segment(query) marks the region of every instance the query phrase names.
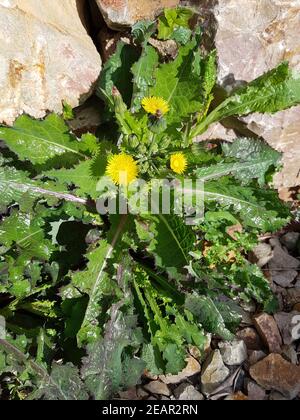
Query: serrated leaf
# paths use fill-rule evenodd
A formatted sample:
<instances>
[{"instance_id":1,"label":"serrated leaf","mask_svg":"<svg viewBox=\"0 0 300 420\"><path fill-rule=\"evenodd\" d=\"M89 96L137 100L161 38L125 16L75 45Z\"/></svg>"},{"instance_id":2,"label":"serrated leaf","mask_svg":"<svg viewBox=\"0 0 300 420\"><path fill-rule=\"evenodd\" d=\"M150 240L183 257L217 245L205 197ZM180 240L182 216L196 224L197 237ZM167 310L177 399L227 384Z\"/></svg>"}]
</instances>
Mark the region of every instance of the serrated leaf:
<instances>
[{"instance_id":1,"label":"serrated leaf","mask_svg":"<svg viewBox=\"0 0 300 420\"><path fill-rule=\"evenodd\" d=\"M225 163L221 163L207 167L203 167L196 170L197 179L201 179L205 182L210 180L219 178L223 176L232 175L243 183L247 184L251 183L253 179L258 179L260 185L262 186L266 183L265 176L269 169L272 167L276 168L279 164L281 159L281 154L273 149L262 141L254 139L242 138L237 140L233 143L223 143L223 151L226 157L234 158L239 160L239 162Z\"/></svg>"},{"instance_id":2,"label":"serrated leaf","mask_svg":"<svg viewBox=\"0 0 300 420\"><path fill-rule=\"evenodd\" d=\"M117 250L122 236L127 229L128 216L118 217L118 223L112 227L109 237L109 242L102 240L97 248L88 255L89 262L85 271L79 272L72 275L72 282L70 286L89 296L89 300L81 327L77 337L80 345L94 341L99 338L100 334L99 322L100 310L100 302L106 294L113 296L113 292L116 288L111 278L108 268L110 262L114 257L116 262L118 261L118 254ZM68 297L68 291L64 292Z\"/></svg>"},{"instance_id":3,"label":"serrated leaf","mask_svg":"<svg viewBox=\"0 0 300 420\"><path fill-rule=\"evenodd\" d=\"M189 21L194 16L194 12L188 8L178 7L179 8L166 9L163 15L159 18L158 33L158 38L163 40L167 40L171 38L175 30L179 28L189 29Z\"/></svg>"},{"instance_id":4,"label":"serrated leaf","mask_svg":"<svg viewBox=\"0 0 300 420\"><path fill-rule=\"evenodd\" d=\"M189 252L191 252L196 238L192 228L184 223L184 220L176 216L159 214L158 216L152 216L147 220L143 220L140 222L136 221L137 231L139 236L142 241L149 242L149 245L147 249L155 257L156 263L159 267L166 269L171 274L181 270L189 264Z\"/></svg>"},{"instance_id":5,"label":"serrated leaf","mask_svg":"<svg viewBox=\"0 0 300 420\"><path fill-rule=\"evenodd\" d=\"M145 20L136 23L132 28L132 36L135 42L142 44L148 41L151 36L153 35L156 30L157 25L155 21Z\"/></svg>"},{"instance_id":6,"label":"serrated leaf","mask_svg":"<svg viewBox=\"0 0 300 420\"><path fill-rule=\"evenodd\" d=\"M85 388L84 384L80 378L78 369L70 363L66 363L65 365L61 365L54 363L52 367L51 373L50 377L43 381L37 394L44 399L52 401L61 400L71 401L80 400L88 400L89 398L88 394Z\"/></svg>"},{"instance_id":7,"label":"serrated leaf","mask_svg":"<svg viewBox=\"0 0 300 420\"><path fill-rule=\"evenodd\" d=\"M141 109L141 102L144 97L149 95L150 86L151 87L155 84L154 71L158 65L159 59L158 54L155 49L151 46L147 45L143 50L141 57L132 67L132 72L134 77L133 82L133 91L132 108L135 113Z\"/></svg>"},{"instance_id":8,"label":"serrated leaf","mask_svg":"<svg viewBox=\"0 0 300 420\"><path fill-rule=\"evenodd\" d=\"M155 73L156 82L155 87L150 90L150 95L161 97L170 103L170 111L166 116L167 120L170 124L175 123L181 123L183 119L193 113L200 111L203 107L203 102L201 96L201 85L199 76L194 71L194 65L195 55L200 55L196 38L179 49L179 53L177 57L173 62L161 64Z\"/></svg>"},{"instance_id":9,"label":"serrated leaf","mask_svg":"<svg viewBox=\"0 0 300 420\"><path fill-rule=\"evenodd\" d=\"M224 178L222 180L205 182L205 202L209 202L216 201L224 209L231 209L241 217L245 226L256 228L265 232L273 232L282 228L289 221L289 213L286 207L278 201L278 196L274 191L262 190L260 191L256 188L245 186L241 186L228 179Z\"/></svg>"},{"instance_id":10,"label":"serrated leaf","mask_svg":"<svg viewBox=\"0 0 300 420\"><path fill-rule=\"evenodd\" d=\"M234 336L226 327L224 319L213 301L210 297L205 296L201 296L195 293L193 294L188 294L186 297L185 306L196 318L208 332L215 334L219 336L225 340L232 340Z\"/></svg>"},{"instance_id":11,"label":"serrated leaf","mask_svg":"<svg viewBox=\"0 0 300 420\"><path fill-rule=\"evenodd\" d=\"M108 60L103 69L100 78L97 89L97 95L101 98L105 100L110 111L113 111L114 107L113 102L113 88L116 87L120 92L125 103L130 107L132 96L132 83L130 83L131 79L131 69L133 65L137 60L139 58L137 49L122 42L120 42L114 55Z\"/></svg>"},{"instance_id":12,"label":"serrated leaf","mask_svg":"<svg viewBox=\"0 0 300 420\"><path fill-rule=\"evenodd\" d=\"M25 214L14 212L11 216L6 218L0 225L0 244L2 244L9 248L13 246L21 253L23 258L27 258L29 260L33 257L48 260L53 249L51 242L45 238L44 229L45 221L41 218L29 214Z\"/></svg>"},{"instance_id":13,"label":"serrated leaf","mask_svg":"<svg viewBox=\"0 0 300 420\"><path fill-rule=\"evenodd\" d=\"M58 180L60 184L65 184L69 186L76 185L76 194L80 197L90 197L94 199L98 199L97 188L97 184L98 180L92 176L92 162L89 160L80 163L71 169L62 169L49 171L44 174L49 178Z\"/></svg>"},{"instance_id":14,"label":"serrated leaf","mask_svg":"<svg viewBox=\"0 0 300 420\"><path fill-rule=\"evenodd\" d=\"M68 193L60 191L52 185L50 189L47 183L40 184L36 181L31 180L26 172L19 171L12 167L0 166L0 187L1 203L8 205L17 202L27 194L31 197L35 198L48 197L59 199L81 204L86 204L86 200L80 198Z\"/></svg>"},{"instance_id":15,"label":"serrated leaf","mask_svg":"<svg viewBox=\"0 0 300 420\"><path fill-rule=\"evenodd\" d=\"M72 165L80 160L85 159L86 155L80 151L80 142L73 136L69 133L69 129L61 117L55 114L51 114L42 121L32 119L25 115L18 118L12 128L4 127L0 127L0 138L4 140L8 147L23 161L28 160L35 165L42 165L47 163L53 167L57 167Z\"/></svg>"},{"instance_id":16,"label":"serrated leaf","mask_svg":"<svg viewBox=\"0 0 300 420\"><path fill-rule=\"evenodd\" d=\"M273 113L287 109L300 103L300 76L292 73L287 62L284 62L277 67L250 83L244 87L239 89L223 102L198 126L192 132L192 138L205 132L209 126L213 123L234 115L239 116L247 115L254 112L265 113Z\"/></svg>"},{"instance_id":17,"label":"serrated leaf","mask_svg":"<svg viewBox=\"0 0 300 420\"><path fill-rule=\"evenodd\" d=\"M135 385L139 379L145 366L143 362L137 358L130 357L124 350L133 345L135 341L136 318L124 316L120 310L122 306L122 302L114 305L111 310L110 319L105 328L104 338L88 347L88 357L83 360L82 375L89 390L95 400L104 400L110 398L115 395L118 391Z\"/></svg>"}]
</instances>

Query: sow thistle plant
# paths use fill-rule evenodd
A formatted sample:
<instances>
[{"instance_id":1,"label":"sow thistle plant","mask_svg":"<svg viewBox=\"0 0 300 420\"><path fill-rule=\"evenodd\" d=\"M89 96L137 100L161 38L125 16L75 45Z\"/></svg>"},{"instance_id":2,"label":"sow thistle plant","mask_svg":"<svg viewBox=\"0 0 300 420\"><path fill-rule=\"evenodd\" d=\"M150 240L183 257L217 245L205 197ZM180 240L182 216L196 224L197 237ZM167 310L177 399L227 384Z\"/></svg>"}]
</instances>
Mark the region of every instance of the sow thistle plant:
<instances>
[{"instance_id":1,"label":"sow thistle plant","mask_svg":"<svg viewBox=\"0 0 300 420\"><path fill-rule=\"evenodd\" d=\"M145 369L154 374L176 374L185 367L189 349L196 347L202 355L210 333L224 340L232 340L243 315L240 303L254 300L262 310L271 312L277 307L268 282L258 267L248 261L247 254L256 245L259 235L279 230L289 221L290 213L271 186L273 173L280 168L281 155L259 139L239 137L233 142L198 142L197 137L205 132L213 123L253 112L274 113L300 103L300 79L284 63L222 99L215 97L217 78L217 57L215 51L203 53L200 29L189 26L193 13L185 9L167 10L158 22L140 22L133 28L131 46L120 42L115 53L104 66L97 91L107 106L97 136L86 134L77 139L61 116L50 114L43 120L34 120L25 115L18 118L13 127L0 127L0 138L4 141L0 161L0 189L2 221L0 225L0 314L6 321L6 339L0 339L0 378L6 378L2 389L13 398L82 399L104 399L115 395L119 390L135 385ZM143 179L143 193L150 196L154 180L170 182L171 198L186 179L204 184L205 215L192 225L186 223L186 214L177 215L174 201L169 215L161 211L145 212L136 205L133 211L98 214L98 200L109 200L121 194L129 204L134 196L130 188ZM163 57L149 42L155 35L159 40L174 39L179 47L175 59ZM196 189L191 195L191 204L200 192Z\"/></svg>"}]
</instances>

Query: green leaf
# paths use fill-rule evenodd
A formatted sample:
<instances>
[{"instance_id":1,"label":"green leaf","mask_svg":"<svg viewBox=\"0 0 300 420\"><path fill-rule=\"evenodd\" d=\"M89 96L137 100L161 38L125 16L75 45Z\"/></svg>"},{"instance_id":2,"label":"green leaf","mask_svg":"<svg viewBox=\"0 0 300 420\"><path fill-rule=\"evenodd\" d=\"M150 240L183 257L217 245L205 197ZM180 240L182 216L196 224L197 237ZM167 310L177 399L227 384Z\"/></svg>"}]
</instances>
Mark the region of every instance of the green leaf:
<instances>
[{"instance_id":1,"label":"green leaf","mask_svg":"<svg viewBox=\"0 0 300 420\"><path fill-rule=\"evenodd\" d=\"M54 401L59 400L73 401L80 400L88 400L89 398L88 394L85 388L84 384L80 378L78 369L70 363L62 365L54 363L52 367L51 376L43 381L38 392L39 396L45 399Z\"/></svg>"},{"instance_id":2,"label":"green leaf","mask_svg":"<svg viewBox=\"0 0 300 420\"><path fill-rule=\"evenodd\" d=\"M155 87L150 90L150 95L161 97L170 103L170 111L166 116L167 120L170 124L175 123L180 123L191 114L200 111L203 107L203 101L201 97L201 85L199 76L194 71L194 64L195 56L200 55L198 44L196 38L180 48L178 56L173 62L161 64L155 73L156 82Z\"/></svg>"},{"instance_id":3,"label":"green leaf","mask_svg":"<svg viewBox=\"0 0 300 420\"><path fill-rule=\"evenodd\" d=\"M19 171L12 167L0 166L0 186L1 202L7 205L22 201L27 193L31 198L40 198L45 197L68 201L80 204L86 204L86 200L80 198L65 192L51 184L41 183L31 180L26 172Z\"/></svg>"},{"instance_id":4,"label":"green leaf","mask_svg":"<svg viewBox=\"0 0 300 420\"><path fill-rule=\"evenodd\" d=\"M109 236L109 242L102 240L97 248L88 255L89 262L85 271L75 273L72 277L72 282L69 288L67 288L64 293L66 297L70 296L70 287L80 291L81 293L85 293L89 296L89 300L81 327L77 337L80 345L94 341L99 338L101 330L99 326L100 306L101 300L107 295L113 298L117 289L111 279L111 275L109 271L109 264L112 264L112 261L118 263L118 249L122 236L128 227L128 216L118 217L118 223L112 226Z\"/></svg>"},{"instance_id":5,"label":"green leaf","mask_svg":"<svg viewBox=\"0 0 300 420\"><path fill-rule=\"evenodd\" d=\"M155 70L158 65L159 59L158 54L155 49L151 46L147 45L144 49L141 58L133 65L132 70L134 77L133 81L134 85L133 90L133 94L132 107L134 112L140 111L141 107L141 102L144 97L149 95L150 86L151 87L155 84L154 73Z\"/></svg>"},{"instance_id":6,"label":"green leaf","mask_svg":"<svg viewBox=\"0 0 300 420\"><path fill-rule=\"evenodd\" d=\"M47 177L58 180L60 184L65 184L69 186L76 185L76 194L80 197L90 197L94 199L98 199L97 188L97 184L98 180L92 176L92 162L90 160L79 163L72 169L62 169L49 171L45 173Z\"/></svg>"},{"instance_id":7,"label":"green leaf","mask_svg":"<svg viewBox=\"0 0 300 420\"><path fill-rule=\"evenodd\" d=\"M116 53L107 61L102 71L98 85L97 92L98 96L106 101L107 104L110 111L114 111L113 100L113 96L112 94L114 86L119 90L125 103L130 107L132 96L132 83L130 82L132 78L131 73L131 69L133 65L139 58L137 49L120 41L117 47Z\"/></svg>"},{"instance_id":8,"label":"green leaf","mask_svg":"<svg viewBox=\"0 0 300 420\"><path fill-rule=\"evenodd\" d=\"M240 116L247 115L254 112L265 113L273 113L290 108L300 103L300 76L294 74L289 68L288 63L284 62L277 67L245 86L239 89L223 102L199 125L192 131L192 138L205 132L212 123L219 121L231 116Z\"/></svg>"},{"instance_id":9,"label":"green leaf","mask_svg":"<svg viewBox=\"0 0 300 420\"><path fill-rule=\"evenodd\" d=\"M206 181L218 178L223 176L232 175L246 185L254 179L258 179L260 185L263 186L266 182L266 174L271 167L278 167L281 160L281 154L273 149L262 141L254 139L242 138L237 140L233 143L223 143L223 151L226 157L237 159L240 161L238 162L226 163L221 163L207 167L198 168L195 172L197 178Z\"/></svg>"},{"instance_id":10,"label":"green leaf","mask_svg":"<svg viewBox=\"0 0 300 420\"><path fill-rule=\"evenodd\" d=\"M213 301L210 297L202 296L195 293L186 295L185 307L190 311L203 326L205 330L211 333L215 334L219 336L225 340L232 340L234 336L226 327L224 319Z\"/></svg>"},{"instance_id":11,"label":"green leaf","mask_svg":"<svg viewBox=\"0 0 300 420\"><path fill-rule=\"evenodd\" d=\"M128 347L139 344L136 340L136 318L126 316L121 312L122 302L112 306L110 315L110 319L105 328L105 333L102 339L88 347L88 357L83 360L82 375L89 390L95 400L105 400L116 395L119 390L135 386L140 378L145 365L140 359L131 357L126 351Z\"/></svg>"},{"instance_id":12,"label":"green leaf","mask_svg":"<svg viewBox=\"0 0 300 420\"><path fill-rule=\"evenodd\" d=\"M155 21L145 20L136 23L132 28L132 36L135 42L142 44L148 41L151 36L153 35L156 30L157 25Z\"/></svg>"},{"instance_id":13,"label":"green leaf","mask_svg":"<svg viewBox=\"0 0 300 420\"><path fill-rule=\"evenodd\" d=\"M194 15L193 11L187 8L182 8L178 7L173 9L166 9L163 16L159 17L159 23L158 27L159 31L158 34L158 38L163 40L167 40L171 38L174 31L180 27L187 29L190 29L189 22Z\"/></svg>"},{"instance_id":14,"label":"green leaf","mask_svg":"<svg viewBox=\"0 0 300 420\"><path fill-rule=\"evenodd\" d=\"M38 258L48 260L53 249L51 242L45 238L44 228L45 222L42 218L35 216L37 215L23 214L15 211L0 224L0 243L8 247L15 247L24 259Z\"/></svg>"},{"instance_id":15,"label":"green leaf","mask_svg":"<svg viewBox=\"0 0 300 420\"><path fill-rule=\"evenodd\" d=\"M286 206L278 201L277 193L266 190L259 190L255 187L241 186L226 178L221 179L223 180L206 182L205 187L205 200L207 203L216 202L224 209L232 209L234 213L239 214L242 219L245 226L259 229L264 232L274 232L282 228L289 221L289 212Z\"/></svg>"},{"instance_id":16,"label":"green leaf","mask_svg":"<svg viewBox=\"0 0 300 420\"><path fill-rule=\"evenodd\" d=\"M32 119L25 115L18 118L12 128L0 127L0 136L11 150L18 155L19 159L24 161L28 160L35 165L42 165L47 163L50 167L63 166L68 166L72 165L80 160L85 159L86 155L80 151L80 142L73 136L69 132L69 128L59 116L55 114L51 114L43 121Z\"/></svg>"},{"instance_id":17,"label":"green leaf","mask_svg":"<svg viewBox=\"0 0 300 420\"><path fill-rule=\"evenodd\" d=\"M154 255L157 266L166 269L169 273L174 275L177 271L180 271L189 264L190 257L189 254L193 249L196 238L191 226L187 226L184 222L184 220L176 216L159 214L158 216L152 216L140 222L136 221L137 232L141 240L150 243L146 250Z\"/></svg>"}]
</instances>

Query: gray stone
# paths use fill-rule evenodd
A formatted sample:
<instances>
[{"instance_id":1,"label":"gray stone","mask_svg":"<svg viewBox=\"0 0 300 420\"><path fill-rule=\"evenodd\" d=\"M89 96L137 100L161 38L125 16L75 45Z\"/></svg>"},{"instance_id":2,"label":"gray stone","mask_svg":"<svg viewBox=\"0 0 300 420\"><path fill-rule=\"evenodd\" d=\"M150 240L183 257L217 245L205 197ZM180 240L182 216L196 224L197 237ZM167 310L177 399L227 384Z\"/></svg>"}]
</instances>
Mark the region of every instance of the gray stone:
<instances>
[{"instance_id":1,"label":"gray stone","mask_svg":"<svg viewBox=\"0 0 300 420\"><path fill-rule=\"evenodd\" d=\"M284 345L289 345L293 343L293 342L297 340L297 337L293 337L293 330L294 326L293 321L297 315L298 316L300 320L300 313L295 311L289 313L281 312L274 315L275 321L276 321L282 337Z\"/></svg>"},{"instance_id":2,"label":"gray stone","mask_svg":"<svg viewBox=\"0 0 300 420\"><path fill-rule=\"evenodd\" d=\"M166 396L170 396L171 395L171 391L170 390L166 384L158 380L157 381L153 381L146 385L144 387L145 390L152 394L162 395Z\"/></svg>"},{"instance_id":3,"label":"gray stone","mask_svg":"<svg viewBox=\"0 0 300 420\"><path fill-rule=\"evenodd\" d=\"M295 251L297 247L297 245L300 239L300 233L296 232L289 232L287 233L281 237L281 243L290 251Z\"/></svg>"},{"instance_id":4,"label":"gray stone","mask_svg":"<svg viewBox=\"0 0 300 420\"><path fill-rule=\"evenodd\" d=\"M211 394L215 390L226 380L230 373L229 369L225 366L220 352L219 350L215 350L209 357L205 363L203 368L203 372L201 378L202 388L202 392L207 395Z\"/></svg>"},{"instance_id":5,"label":"gray stone","mask_svg":"<svg viewBox=\"0 0 300 420\"><path fill-rule=\"evenodd\" d=\"M219 343L219 347L223 360L225 364L231 366L235 366L243 364L247 358L248 357L246 343L242 340L235 340L231 342L223 342Z\"/></svg>"},{"instance_id":6,"label":"gray stone","mask_svg":"<svg viewBox=\"0 0 300 420\"><path fill-rule=\"evenodd\" d=\"M190 384L186 383L183 383L177 387L174 391L174 394L177 400L204 400L204 396L198 391L197 391L195 387Z\"/></svg>"},{"instance_id":7,"label":"gray stone","mask_svg":"<svg viewBox=\"0 0 300 420\"><path fill-rule=\"evenodd\" d=\"M268 264L269 261L272 260L273 256L273 252L272 248L269 244L263 243L260 244L254 248L253 252L255 256L257 259L257 264L259 267L263 267Z\"/></svg>"}]
</instances>

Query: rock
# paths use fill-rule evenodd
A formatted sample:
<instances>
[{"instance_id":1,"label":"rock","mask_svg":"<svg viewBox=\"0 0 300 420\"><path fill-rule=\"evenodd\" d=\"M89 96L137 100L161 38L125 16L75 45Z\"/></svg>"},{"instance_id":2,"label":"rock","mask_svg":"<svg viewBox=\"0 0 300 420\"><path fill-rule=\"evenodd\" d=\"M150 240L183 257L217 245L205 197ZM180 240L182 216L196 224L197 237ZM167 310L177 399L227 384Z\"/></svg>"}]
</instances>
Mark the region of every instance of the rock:
<instances>
[{"instance_id":1,"label":"rock","mask_svg":"<svg viewBox=\"0 0 300 420\"><path fill-rule=\"evenodd\" d=\"M249 354L249 362L251 366L255 364L263 359L268 355L262 351L250 351Z\"/></svg>"},{"instance_id":2,"label":"rock","mask_svg":"<svg viewBox=\"0 0 300 420\"><path fill-rule=\"evenodd\" d=\"M183 383L177 387L174 391L174 394L177 400L187 400L185 401L192 400L204 400L204 396L198 391L195 388L195 387L187 383Z\"/></svg>"},{"instance_id":3,"label":"rock","mask_svg":"<svg viewBox=\"0 0 300 420\"><path fill-rule=\"evenodd\" d=\"M153 381L146 385L144 387L145 390L152 394L162 395L166 396L170 396L171 395L171 391L170 390L166 384L158 380L157 381Z\"/></svg>"},{"instance_id":4,"label":"rock","mask_svg":"<svg viewBox=\"0 0 300 420\"><path fill-rule=\"evenodd\" d=\"M246 385L247 392L248 396L248 399L252 401L259 401L266 400L267 396L266 395L266 391L254 382L250 380L247 380Z\"/></svg>"},{"instance_id":5,"label":"rock","mask_svg":"<svg viewBox=\"0 0 300 420\"><path fill-rule=\"evenodd\" d=\"M254 323L257 330L261 338L268 348L271 353L281 353L282 340L277 324L272 316L265 313L262 313L254 318Z\"/></svg>"},{"instance_id":6,"label":"rock","mask_svg":"<svg viewBox=\"0 0 300 420\"><path fill-rule=\"evenodd\" d=\"M137 389L137 395L139 398L140 399L145 399L149 397L149 393L144 390L143 387L139 386Z\"/></svg>"},{"instance_id":7,"label":"rock","mask_svg":"<svg viewBox=\"0 0 300 420\"><path fill-rule=\"evenodd\" d=\"M300 261L297 259L288 254L287 252L283 250L279 241L277 238L274 238L270 240L270 244L272 244L274 248L273 253L273 259L269 262L269 266L270 270L275 269L283 270L292 269L297 270L300 266Z\"/></svg>"},{"instance_id":8,"label":"rock","mask_svg":"<svg viewBox=\"0 0 300 420\"><path fill-rule=\"evenodd\" d=\"M288 361L295 365L299 364L298 363L298 355L293 345L284 345L282 349L282 356Z\"/></svg>"},{"instance_id":9,"label":"rock","mask_svg":"<svg viewBox=\"0 0 300 420\"><path fill-rule=\"evenodd\" d=\"M268 264L269 261L272 260L273 256L273 252L272 248L269 244L263 243L260 244L254 248L253 252L257 260L257 265L262 268L263 267Z\"/></svg>"},{"instance_id":10,"label":"rock","mask_svg":"<svg viewBox=\"0 0 300 420\"><path fill-rule=\"evenodd\" d=\"M239 331L237 334L237 338L243 340L248 350L257 350L257 351L262 349L263 345L259 336L255 329L250 327Z\"/></svg>"},{"instance_id":11,"label":"rock","mask_svg":"<svg viewBox=\"0 0 300 420\"><path fill-rule=\"evenodd\" d=\"M300 313L298 312L284 313L286 312L280 312L276 314L275 313L274 317L277 323L279 329L281 333L282 338L285 345L289 345L293 343L293 342L297 340L297 337L293 337L293 326L294 328L293 320L294 320L296 316L298 316L300 321Z\"/></svg>"},{"instance_id":12,"label":"rock","mask_svg":"<svg viewBox=\"0 0 300 420\"><path fill-rule=\"evenodd\" d=\"M2 41L0 45L0 123L12 124L20 114L25 113L35 118L43 118L48 111L61 112L63 100L75 108L90 95L101 71L101 59L92 41L83 25L78 11L83 0L76 1L72 0L45 0L41 3L34 0L6 0L0 2L0 37Z\"/></svg>"},{"instance_id":13,"label":"rock","mask_svg":"<svg viewBox=\"0 0 300 420\"><path fill-rule=\"evenodd\" d=\"M248 399L248 397L241 392L238 392L238 393L230 395L225 398L226 401L247 401Z\"/></svg>"},{"instance_id":14,"label":"rock","mask_svg":"<svg viewBox=\"0 0 300 420\"><path fill-rule=\"evenodd\" d=\"M250 81L287 59L294 69L300 70L300 40L298 31L300 15L300 1L259 0L250 0L243 2L242 9L240 0L218 0L218 2L208 2L209 6L216 4L214 11L215 18L218 23L215 42L218 51L219 63L219 75L220 81L225 81L230 74L238 81ZM281 187L294 187L300 184L299 162L300 158L299 138L298 134L300 130L300 106L274 115L252 115L245 119L250 129L267 140L269 144L284 153L283 158L284 170L276 178L276 186Z\"/></svg>"},{"instance_id":15,"label":"rock","mask_svg":"<svg viewBox=\"0 0 300 420\"><path fill-rule=\"evenodd\" d=\"M211 394L215 390L226 380L230 373L229 369L225 366L220 352L219 350L215 350L209 357L205 363L203 368L203 372L201 378L202 388L202 392L207 395Z\"/></svg>"},{"instance_id":16,"label":"rock","mask_svg":"<svg viewBox=\"0 0 300 420\"><path fill-rule=\"evenodd\" d=\"M243 340L235 340L231 342L223 342L219 343L219 347L223 360L225 364L231 366L235 366L240 365L244 363L248 356L247 352L247 348Z\"/></svg>"},{"instance_id":17,"label":"rock","mask_svg":"<svg viewBox=\"0 0 300 420\"><path fill-rule=\"evenodd\" d=\"M97 3L109 27L113 29L122 29L125 27L130 27L140 20L153 19L165 8L178 6L180 0L152 0L150 3L149 0L96 0Z\"/></svg>"},{"instance_id":18,"label":"rock","mask_svg":"<svg viewBox=\"0 0 300 420\"><path fill-rule=\"evenodd\" d=\"M190 377L200 373L201 371L201 366L200 364L194 357L190 356L187 360L187 365L185 369L177 375L161 375L160 374L159 379L166 384L177 384L185 380Z\"/></svg>"},{"instance_id":19,"label":"rock","mask_svg":"<svg viewBox=\"0 0 300 420\"><path fill-rule=\"evenodd\" d=\"M280 401L288 401L289 399L285 397L280 393L276 391L273 391L270 393L269 400Z\"/></svg>"},{"instance_id":20,"label":"rock","mask_svg":"<svg viewBox=\"0 0 300 420\"><path fill-rule=\"evenodd\" d=\"M288 289L287 292L287 296L288 304L293 307L295 305L300 304L300 287L294 287L296 288Z\"/></svg>"},{"instance_id":21,"label":"rock","mask_svg":"<svg viewBox=\"0 0 300 420\"><path fill-rule=\"evenodd\" d=\"M290 251L294 251L297 249L297 245L300 239L300 233L296 232L289 232L287 233L281 237L281 243Z\"/></svg>"},{"instance_id":22,"label":"rock","mask_svg":"<svg viewBox=\"0 0 300 420\"><path fill-rule=\"evenodd\" d=\"M211 125L205 133L197 137L197 138L194 140L199 142L204 141L225 140L229 142L233 142L236 138L236 135L234 131L230 129L225 128L224 126L219 123L214 123L216 124Z\"/></svg>"},{"instance_id":23,"label":"rock","mask_svg":"<svg viewBox=\"0 0 300 420\"><path fill-rule=\"evenodd\" d=\"M290 270L274 271L270 271L272 281L281 287L286 288L292 288L294 285L295 278L297 277L298 272L294 270Z\"/></svg>"},{"instance_id":24,"label":"rock","mask_svg":"<svg viewBox=\"0 0 300 420\"><path fill-rule=\"evenodd\" d=\"M137 390L136 387L133 387L126 391L120 392L119 393L120 398L123 400L138 400L139 398L137 394Z\"/></svg>"},{"instance_id":25,"label":"rock","mask_svg":"<svg viewBox=\"0 0 300 420\"><path fill-rule=\"evenodd\" d=\"M279 354L271 354L266 358L250 368L250 375L258 384L267 390L272 391L278 391L286 397L290 399L295 399L300 391L300 367L292 364L283 359Z\"/></svg>"},{"instance_id":26,"label":"rock","mask_svg":"<svg viewBox=\"0 0 300 420\"><path fill-rule=\"evenodd\" d=\"M71 129L79 138L84 134L90 132L88 133L96 134L96 131L102 121L102 108L103 106L101 102L98 98L92 97L86 103L79 107L74 110L75 115L74 119L68 122Z\"/></svg>"}]
</instances>

